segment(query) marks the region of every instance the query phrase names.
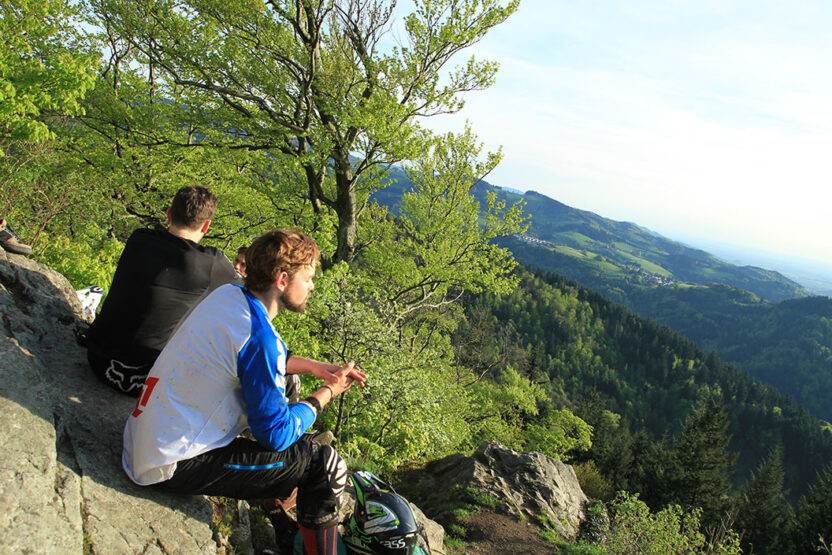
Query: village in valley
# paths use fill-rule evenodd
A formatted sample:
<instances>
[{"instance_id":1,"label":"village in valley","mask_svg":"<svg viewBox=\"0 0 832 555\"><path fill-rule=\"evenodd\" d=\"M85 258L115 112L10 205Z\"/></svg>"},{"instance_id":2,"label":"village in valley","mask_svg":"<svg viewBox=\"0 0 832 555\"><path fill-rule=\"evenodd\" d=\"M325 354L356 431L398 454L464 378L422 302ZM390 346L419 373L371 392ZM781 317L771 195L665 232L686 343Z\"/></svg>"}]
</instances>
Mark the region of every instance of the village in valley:
<instances>
[{"instance_id":1,"label":"village in valley","mask_svg":"<svg viewBox=\"0 0 832 555\"><path fill-rule=\"evenodd\" d=\"M629 278L633 281L644 284L662 287L668 287L677 285L677 282L669 276L647 271L637 264L633 263L628 265L624 268ZM546 240L541 239L525 234L518 234L514 236L522 241L530 244L554 249L556 244ZM614 247L607 247L611 249Z\"/></svg>"},{"instance_id":2,"label":"village in valley","mask_svg":"<svg viewBox=\"0 0 832 555\"><path fill-rule=\"evenodd\" d=\"M630 276L641 283L663 287L673 286L677 284L671 277L665 276L655 273L645 271L635 263L627 267Z\"/></svg>"}]
</instances>

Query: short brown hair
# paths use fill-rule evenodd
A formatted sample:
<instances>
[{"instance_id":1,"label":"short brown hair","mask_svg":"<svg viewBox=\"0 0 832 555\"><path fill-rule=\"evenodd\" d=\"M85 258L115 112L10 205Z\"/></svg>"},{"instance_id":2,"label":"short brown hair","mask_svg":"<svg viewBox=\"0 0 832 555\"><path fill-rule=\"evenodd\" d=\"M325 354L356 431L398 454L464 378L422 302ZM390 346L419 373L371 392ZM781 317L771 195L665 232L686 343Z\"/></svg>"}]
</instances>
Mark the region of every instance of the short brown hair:
<instances>
[{"instance_id":1,"label":"short brown hair","mask_svg":"<svg viewBox=\"0 0 832 555\"><path fill-rule=\"evenodd\" d=\"M279 273L285 271L291 277L301 268L308 265L318 266L319 248L313 239L299 230L285 229L278 229L260 236L251 244L246 253L246 264L247 274L245 278L245 285L252 292L263 292L275 281Z\"/></svg>"},{"instance_id":2,"label":"short brown hair","mask_svg":"<svg viewBox=\"0 0 832 555\"><path fill-rule=\"evenodd\" d=\"M182 187L175 195L170 208L171 223L191 229L199 228L204 222L213 218L216 212L217 204L217 199L207 188L199 186Z\"/></svg>"}]
</instances>

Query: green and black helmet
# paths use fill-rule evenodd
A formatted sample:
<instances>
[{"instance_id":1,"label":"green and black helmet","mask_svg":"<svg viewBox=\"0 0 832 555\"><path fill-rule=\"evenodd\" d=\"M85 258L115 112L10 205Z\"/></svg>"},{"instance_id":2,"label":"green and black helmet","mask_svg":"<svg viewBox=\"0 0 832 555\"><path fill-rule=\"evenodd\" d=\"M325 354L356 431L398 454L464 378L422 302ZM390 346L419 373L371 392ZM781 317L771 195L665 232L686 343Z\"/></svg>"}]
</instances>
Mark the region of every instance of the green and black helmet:
<instances>
[{"instance_id":1,"label":"green and black helmet","mask_svg":"<svg viewBox=\"0 0 832 555\"><path fill-rule=\"evenodd\" d=\"M357 471L351 476L355 489L356 500L354 510L349 522L349 528L344 539L348 549L355 553L374 555L414 555L418 540L419 528L410 505L388 484L370 472L366 471Z\"/></svg>"}]
</instances>

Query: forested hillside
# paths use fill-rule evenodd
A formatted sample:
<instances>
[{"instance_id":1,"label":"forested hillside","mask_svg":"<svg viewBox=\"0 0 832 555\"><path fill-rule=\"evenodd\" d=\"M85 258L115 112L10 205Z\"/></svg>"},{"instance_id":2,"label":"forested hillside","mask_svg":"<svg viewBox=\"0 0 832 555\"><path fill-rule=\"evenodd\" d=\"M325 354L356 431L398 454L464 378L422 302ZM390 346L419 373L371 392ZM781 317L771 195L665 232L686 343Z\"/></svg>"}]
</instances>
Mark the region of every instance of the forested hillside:
<instances>
[{"instance_id":1,"label":"forested hillside","mask_svg":"<svg viewBox=\"0 0 832 555\"><path fill-rule=\"evenodd\" d=\"M713 283L705 286L686 284L663 285L635 283L595 271L573 272L573 279L628 307L642 316L666 325L697 343L706 352L714 351L752 376L776 387L782 392L792 396L819 418L832 422L832 404L828 401L832 383L832 310L828 297L809 297L773 302L766 301L754 294L731 286ZM546 270L559 272L563 267L571 264L568 256L512 237L500 242L512 251L521 262Z\"/></svg>"},{"instance_id":2,"label":"forested hillside","mask_svg":"<svg viewBox=\"0 0 832 555\"><path fill-rule=\"evenodd\" d=\"M577 460L590 461L604 474L598 492L622 489L642 493L642 498L657 507L669 502L686 503L687 496L697 497L708 520L725 508L731 489L752 480L754 474L773 451L779 453L777 462L782 468L777 494L798 498L832 458L832 430L789 397L756 380L668 328L635 315L630 310L556 274L520 269L520 285L506 296L478 295L465 304L469 319L457 341L467 355L488 353L485 359L492 364L512 366L545 387L594 427L593 446L588 455L577 455ZM707 464L712 464L714 490L686 493L685 483L704 484ZM698 453L684 464L684 442L704 442L693 450ZM704 463L708 448L717 463ZM704 499L711 495L710 510Z\"/></svg>"},{"instance_id":3,"label":"forested hillside","mask_svg":"<svg viewBox=\"0 0 832 555\"><path fill-rule=\"evenodd\" d=\"M440 135L423 127L424 118L460 110L464 94L489 87L495 78L495 63L459 56L518 9L518 2L493 0L416 0L402 20L394 21L395 1L222 2L9 0L0 4L0 154L0 216L12 222L37 259L66 275L77 288L92 283L108 287L125 241L135 229L166 226L165 210L175 191L184 185L203 184L218 196L220 206L203 243L232 253L274 227L297 227L310 232L322 249L322 267L306 314L283 313L274 323L294 353L341 363L355 359L368 374L368 382L326 407L317 424L331 429L349 465L391 475L396 469L474 448L487 439L578 463L583 488L620 512L612 534L639 534L639 525L670 518L672 530L656 525L655 545L704 545L704 532L729 509L731 457L723 424L731 423L732 448L740 452L737 481L782 442L786 480L794 497L815 483L798 508L802 529L793 537L814 548L828 523L806 517L827 512L832 484L813 475L831 457L828 431L795 404L667 330L558 277L515 273L516 261L498 242L529 231L523 206L474 186L500 162L500 154L484 152L471 127ZM396 191L397 208L390 212L383 202L393 165L409 192ZM608 493L615 487L642 494L656 514L632 496L614 503ZM395 23L400 45L391 49L384 40ZM764 520L748 515L747 531Z\"/></svg>"},{"instance_id":4,"label":"forested hillside","mask_svg":"<svg viewBox=\"0 0 832 555\"><path fill-rule=\"evenodd\" d=\"M589 391L596 391L609 410L622 416L633 432L644 430L654 440L680 432L685 420L698 401L712 396L724 402L731 424L732 448L740 453L737 478L741 479L774 447L783 443L790 488L796 493L803 491L826 461L832 460L832 432L822 430L824 424L784 394L751 378L743 372L698 348L694 343L668 328L647 320L587 289L554 274L523 270L520 286L509 295L500 297L480 296L470 302L466 309L480 321L487 315L493 325L512 330L508 335L496 333L502 340L500 350L517 353L514 364L524 365L537 381L545 377L556 390L570 399L579 399Z\"/></svg>"},{"instance_id":5,"label":"forested hillside","mask_svg":"<svg viewBox=\"0 0 832 555\"><path fill-rule=\"evenodd\" d=\"M812 297L782 301L778 303L763 303L748 298L747 293L733 289L713 287L708 288L672 289L662 292L661 297L644 292L632 295L630 306L637 312L668 326L696 342L704 351L716 351L721 358L745 370L752 376L774 386L783 393L790 395L817 416L827 421L832 421L832 404L829 399L832 388L832 300L828 297Z\"/></svg>"}]
</instances>

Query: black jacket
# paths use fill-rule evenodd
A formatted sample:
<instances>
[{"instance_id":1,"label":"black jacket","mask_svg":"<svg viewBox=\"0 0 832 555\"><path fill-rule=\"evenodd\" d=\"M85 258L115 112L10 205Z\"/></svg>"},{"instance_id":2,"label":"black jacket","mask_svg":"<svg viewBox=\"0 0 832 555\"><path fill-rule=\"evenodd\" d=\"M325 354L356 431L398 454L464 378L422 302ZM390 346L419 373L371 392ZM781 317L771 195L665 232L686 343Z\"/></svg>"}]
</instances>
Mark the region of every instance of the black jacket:
<instances>
[{"instance_id":1,"label":"black jacket","mask_svg":"<svg viewBox=\"0 0 832 555\"><path fill-rule=\"evenodd\" d=\"M220 285L239 280L231 262L222 252L213 247L206 247L164 231L141 229L134 232L128 240L120 259L109 291L96 318L87 333L87 348L98 357L118 360L129 365L152 364L185 314L205 295Z\"/></svg>"}]
</instances>

